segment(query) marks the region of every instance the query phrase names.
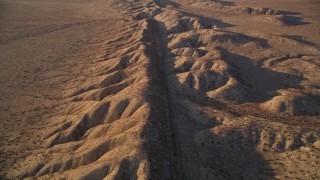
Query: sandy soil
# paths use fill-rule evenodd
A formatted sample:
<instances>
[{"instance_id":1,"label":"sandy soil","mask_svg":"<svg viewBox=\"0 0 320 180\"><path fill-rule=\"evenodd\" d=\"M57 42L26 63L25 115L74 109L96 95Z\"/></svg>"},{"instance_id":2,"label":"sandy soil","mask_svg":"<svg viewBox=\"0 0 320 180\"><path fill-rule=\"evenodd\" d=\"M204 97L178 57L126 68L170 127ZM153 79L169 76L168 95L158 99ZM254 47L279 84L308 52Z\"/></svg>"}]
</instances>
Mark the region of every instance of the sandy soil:
<instances>
[{"instance_id":1,"label":"sandy soil","mask_svg":"<svg viewBox=\"0 0 320 180\"><path fill-rule=\"evenodd\" d=\"M320 179L320 170L320 2L316 0L235 0L231 1L217 0L127 0L65 0L2 0L0 7L0 179L241 179Z\"/></svg>"}]
</instances>

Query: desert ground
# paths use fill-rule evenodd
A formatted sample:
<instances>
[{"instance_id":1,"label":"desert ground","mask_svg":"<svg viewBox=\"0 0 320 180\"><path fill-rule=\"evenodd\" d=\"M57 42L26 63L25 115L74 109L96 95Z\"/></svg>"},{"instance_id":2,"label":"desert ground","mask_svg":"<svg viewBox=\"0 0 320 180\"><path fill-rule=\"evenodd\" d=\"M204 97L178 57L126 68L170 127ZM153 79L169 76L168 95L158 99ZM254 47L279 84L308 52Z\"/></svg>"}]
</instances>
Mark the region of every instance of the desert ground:
<instances>
[{"instance_id":1,"label":"desert ground","mask_svg":"<svg viewBox=\"0 0 320 180\"><path fill-rule=\"evenodd\" d=\"M253 179L320 179L320 0L0 0L0 179L161 179L201 180L206 179Z\"/></svg>"}]
</instances>

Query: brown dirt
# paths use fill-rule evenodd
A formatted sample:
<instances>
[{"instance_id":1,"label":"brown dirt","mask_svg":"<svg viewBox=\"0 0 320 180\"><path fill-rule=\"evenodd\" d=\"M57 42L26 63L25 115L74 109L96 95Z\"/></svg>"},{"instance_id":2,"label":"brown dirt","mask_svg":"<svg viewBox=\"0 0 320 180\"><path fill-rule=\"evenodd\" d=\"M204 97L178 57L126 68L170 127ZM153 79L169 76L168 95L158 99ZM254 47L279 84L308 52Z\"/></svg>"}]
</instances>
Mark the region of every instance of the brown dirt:
<instances>
[{"instance_id":1,"label":"brown dirt","mask_svg":"<svg viewBox=\"0 0 320 180\"><path fill-rule=\"evenodd\" d=\"M79 0L73 1L4 0L0 2L0 93L0 170L0 178L9 179L215 179L319 179L320 153L320 50L320 16L319 11L320 3L315 0L258 0L254 1L190 0L88 1Z\"/></svg>"}]
</instances>

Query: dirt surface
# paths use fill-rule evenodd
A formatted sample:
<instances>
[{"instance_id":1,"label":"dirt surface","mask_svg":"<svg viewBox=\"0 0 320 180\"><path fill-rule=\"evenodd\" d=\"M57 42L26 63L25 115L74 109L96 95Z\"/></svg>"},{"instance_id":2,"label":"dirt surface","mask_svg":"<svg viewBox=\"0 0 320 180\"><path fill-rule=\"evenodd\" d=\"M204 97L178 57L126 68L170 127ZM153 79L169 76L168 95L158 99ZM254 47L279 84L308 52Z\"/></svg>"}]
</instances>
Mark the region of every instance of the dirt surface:
<instances>
[{"instance_id":1,"label":"dirt surface","mask_svg":"<svg viewBox=\"0 0 320 180\"><path fill-rule=\"evenodd\" d=\"M216 0L136 0L132 1L118 0L103 1L99 0L53 0L2 0L0 7L0 179L189 179L320 179L320 155L320 2L316 0L236 0L232 1Z\"/></svg>"}]
</instances>

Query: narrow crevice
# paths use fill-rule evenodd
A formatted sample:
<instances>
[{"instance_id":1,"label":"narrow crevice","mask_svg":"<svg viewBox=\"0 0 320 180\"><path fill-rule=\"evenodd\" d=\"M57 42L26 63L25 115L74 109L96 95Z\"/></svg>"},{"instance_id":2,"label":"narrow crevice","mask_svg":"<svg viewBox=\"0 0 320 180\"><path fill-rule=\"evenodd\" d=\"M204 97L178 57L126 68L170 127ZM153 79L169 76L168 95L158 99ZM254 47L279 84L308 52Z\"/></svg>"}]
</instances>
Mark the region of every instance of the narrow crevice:
<instances>
[{"instance_id":1,"label":"narrow crevice","mask_svg":"<svg viewBox=\"0 0 320 180\"><path fill-rule=\"evenodd\" d=\"M174 117L173 98L169 91L168 84L167 74L165 70L166 62L167 58L167 53L168 49L167 44L167 37L166 32L162 32L161 30L163 30L165 26L163 22L157 21L156 22L156 26L155 30L158 31L155 33L159 34L158 38L156 38L158 42L158 47L160 47L158 51L160 52L159 55L161 71L161 77L163 77L163 83L165 91L165 93L167 101L168 117L172 142L173 144L173 149L174 169L176 176L177 179L185 179L183 171L182 164L180 149L176 142L177 137L176 137L174 124L173 121Z\"/></svg>"},{"instance_id":2,"label":"narrow crevice","mask_svg":"<svg viewBox=\"0 0 320 180\"><path fill-rule=\"evenodd\" d=\"M170 94L168 86L167 75L165 71L165 65L167 56L167 52L166 33L161 30L163 23L154 19L147 19L148 25L148 29L152 34L148 37L152 43L151 48L153 49L150 52L156 56L152 63L151 70L153 74L157 73L155 76L151 74L149 76L153 78L153 82L157 82L150 87L158 87L161 93L162 107L166 112L160 116L164 117L163 118L165 126L167 130L164 134L165 134L166 148L170 148L163 150L168 153L170 165L170 179L184 179L179 150L176 143L176 138L174 129L173 124L173 105L172 98ZM151 177L153 178L158 177L159 173L151 170ZM148 152L152 157L155 152ZM155 106L154 106L154 108L160 108ZM156 163L155 166L159 166Z\"/></svg>"}]
</instances>

